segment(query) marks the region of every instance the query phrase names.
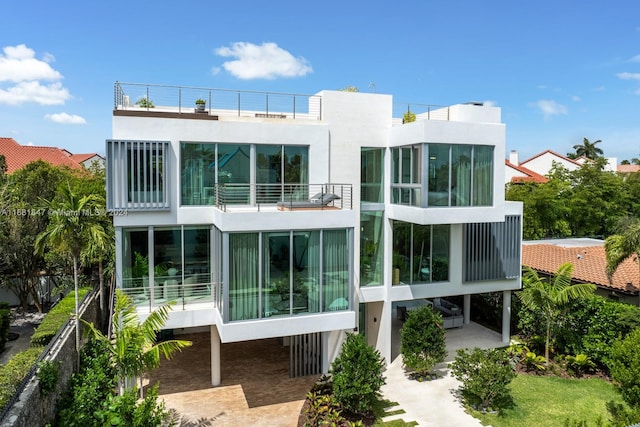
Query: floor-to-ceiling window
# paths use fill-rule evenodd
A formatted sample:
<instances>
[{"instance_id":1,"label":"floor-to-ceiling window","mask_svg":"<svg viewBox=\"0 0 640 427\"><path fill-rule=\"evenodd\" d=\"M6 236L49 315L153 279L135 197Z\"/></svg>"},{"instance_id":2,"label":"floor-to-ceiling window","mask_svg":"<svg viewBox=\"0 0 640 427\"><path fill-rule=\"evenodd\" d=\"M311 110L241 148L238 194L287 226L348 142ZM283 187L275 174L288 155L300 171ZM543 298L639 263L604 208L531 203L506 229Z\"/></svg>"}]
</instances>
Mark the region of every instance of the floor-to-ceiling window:
<instances>
[{"instance_id":1,"label":"floor-to-ceiling window","mask_svg":"<svg viewBox=\"0 0 640 427\"><path fill-rule=\"evenodd\" d=\"M393 221L393 284L399 284L426 283L440 281L447 281L449 277L449 257L450 225L423 225L413 224L401 221Z\"/></svg>"},{"instance_id":2,"label":"floor-to-ceiling window","mask_svg":"<svg viewBox=\"0 0 640 427\"><path fill-rule=\"evenodd\" d=\"M413 146L397 147L392 149L392 199L393 203L413 206L421 206L422 159L422 145L415 145Z\"/></svg>"},{"instance_id":3,"label":"floor-to-ceiling window","mask_svg":"<svg viewBox=\"0 0 640 427\"><path fill-rule=\"evenodd\" d=\"M383 190L384 172L384 149L380 148L361 148L361 202L382 203L384 194Z\"/></svg>"},{"instance_id":4,"label":"floor-to-ceiling window","mask_svg":"<svg viewBox=\"0 0 640 427\"><path fill-rule=\"evenodd\" d=\"M212 205L216 203L216 184L229 184L229 188L224 192L225 203L248 203L250 176L250 146L246 144L207 144L181 143L181 204L186 205Z\"/></svg>"},{"instance_id":5,"label":"floor-to-ceiling window","mask_svg":"<svg viewBox=\"0 0 640 427\"><path fill-rule=\"evenodd\" d=\"M308 146L260 145L256 145L256 203L274 203L287 197L302 200L308 198L308 192L306 186L308 182Z\"/></svg>"},{"instance_id":6,"label":"floor-to-ceiling window","mask_svg":"<svg viewBox=\"0 0 640 427\"><path fill-rule=\"evenodd\" d=\"M345 310L349 309L351 252L350 233L348 229L332 230L285 231L250 233L229 233L229 321Z\"/></svg>"},{"instance_id":7,"label":"floor-to-ceiling window","mask_svg":"<svg viewBox=\"0 0 640 427\"><path fill-rule=\"evenodd\" d=\"M384 211L361 211L360 222L360 286L374 286L383 284L384 266L383 258L384 246L384 242L383 238L384 234Z\"/></svg>"}]
</instances>

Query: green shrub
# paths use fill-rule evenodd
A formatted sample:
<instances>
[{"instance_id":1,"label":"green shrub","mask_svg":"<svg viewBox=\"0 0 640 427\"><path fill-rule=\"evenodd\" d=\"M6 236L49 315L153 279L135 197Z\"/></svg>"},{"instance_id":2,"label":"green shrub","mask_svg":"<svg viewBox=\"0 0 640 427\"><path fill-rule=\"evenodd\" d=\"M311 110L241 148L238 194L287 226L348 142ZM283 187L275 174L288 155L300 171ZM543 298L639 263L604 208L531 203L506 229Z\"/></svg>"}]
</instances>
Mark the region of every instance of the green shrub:
<instances>
[{"instance_id":1,"label":"green shrub","mask_svg":"<svg viewBox=\"0 0 640 427\"><path fill-rule=\"evenodd\" d=\"M75 311L75 292L72 291L48 312L34 332L31 338L31 346L46 346L50 342ZM92 289L90 288L81 288L79 291L79 299L82 300L87 293Z\"/></svg>"},{"instance_id":2,"label":"green shrub","mask_svg":"<svg viewBox=\"0 0 640 427\"><path fill-rule=\"evenodd\" d=\"M44 349L43 347L33 347L18 353L12 357L6 365L0 365L0 407L4 407L14 394L18 386L37 361Z\"/></svg>"},{"instance_id":3,"label":"green shrub","mask_svg":"<svg viewBox=\"0 0 640 427\"><path fill-rule=\"evenodd\" d=\"M309 404L305 411L305 426L339 425L345 421L341 414L342 407L332 394L324 394L312 391L308 393L306 398Z\"/></svg>"},{"instance_id":4,"label":"green shrub","mask_svg":"<svg viewBox=\"0 0 640 427\"><path fill-rule=\"evenodd\" d=\"M610 373L613 380L621 394L624 401L632 408L640 408L640 329L636 329L624 339L616 341L613 345L610 354Z\"/></svg>"},{"instance_id":5,"label":"green shrub","mask_svg":"<svg viewBox=\"0 0 640 427\"><path fill-rule=\"evenodd\" d=\"M575 356L568 355L565 359L566 366L568 371L572 374L580 378L583 374L591 372L595 369L595 365L586 354L579 354Z\"/></svg>"},{"instance_id":6,"label":"green shrub","mask_svg":"<svg viewBox=\"0 0 640 427\"><path fill-rule=\"evenodd\" d=\"M115 373L110 361L110 356L104 344L98 340L90 339L81 352L80 371L71 377L68 388L59 406L56 426L80 427L96 424L94 413L109 396L113 395L116 386Z\"/></svg>"},{"instance_id":7,"label":"green shrub","mask_svg":"<svg viewBox=\"0 0 640 427\"><path fill-rule=\"evenodd\" d=\"M546 359L543 355L538 355L534 352L530 351L527 349L523 352L523 357L522 362L526 367L526 371L536 371L538 372L546 370Z\"/></svg>"},{"instance_id":8,"label":"green shrub","mask_svg":"<svg viewBox=\"0 0 640 427\"><path fill-rule=\"evenodd\" d=\"M367 415L372 413L380 395L380 388L386 382L382 373L384 366L383 358L378 351L366 343L364 336L348 333L346 339L342 345L340 354L333 363L331 369L334 395L337 401L346 409L356 414Z\"/></svg>"},{"instance_id":9,"label":"green shrub","mask_svg":"<svg viewBox=\"0 0 640 427\"><path fill-rule=\"evenodd\" d=\"M473 350L463 349L458 350L454 362L450 365L452 374L462 383L461 388L463 398L467 404L475 409L484 411L505 409L513 404L508 385L516 375L508 354L504 350L496 349L483 350L475 347Z\"/></svg>"},{"instance_id":10,"label":"green shrub","mask_svg":"<svg viewBox=\"0 0 640 427\"><path fill-rule=\"evenodd\" d=\"M625 427L633 425L640 422L640 408L629 408L627 405L611 401L607 403L607 409L611 417L610 427Z\"/></svg>"},{"instance_id":11,"label":"green shrub","mask_svg":"<svg viewBox=\"0 0 640 427\"><path fill-rule=\"evenodd\" d=\"M138 403L138 389L134 388L126 391L121 395L108 395L106 399L102 402L101 408L93 412L96 422L92 425L111 426L144 427L156 427L161 425L163 421L168 419L170 414L165 407L164 401L158 401L158 385L149 389L144 399Z\"/></svg>"},{"instance_id":12,"label":"green shrub","mask_svg":"<svg viewBox=\"0 0 640 427\"><path fill-rule=\"evenodd\" d=\"M59 372L57 364L51 361L46 360L39 362L36 375L39 381L39 385L41 392L45 395L55 390L58 380L59 376Z\"/></svg>"},{"instance_id":13,"label":"green shrub","mask_svg":"<svg viewBox=\"0 0 640 427\"><path fill-rule=\"evenodd\" d=\"M446 337L441 315L428 306L424 306L416 310L413 310L408 313L408 317L400 331L401 337L401 347L400 351L403 357L403 361L406 368L411 371L415 377L421 378L430 374L434 366L445 359L446 355Z\"/></svg>"}]
</instances>

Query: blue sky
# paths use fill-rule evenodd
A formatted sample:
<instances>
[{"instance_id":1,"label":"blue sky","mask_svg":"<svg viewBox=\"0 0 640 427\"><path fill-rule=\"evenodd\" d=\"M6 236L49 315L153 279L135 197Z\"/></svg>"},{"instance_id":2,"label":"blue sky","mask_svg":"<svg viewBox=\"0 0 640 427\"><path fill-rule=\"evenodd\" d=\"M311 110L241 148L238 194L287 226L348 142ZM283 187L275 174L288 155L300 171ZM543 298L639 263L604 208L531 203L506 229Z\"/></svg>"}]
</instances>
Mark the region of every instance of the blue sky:
<instances>
[{"instance_id":1,"label":"blue sky","mask_svg":"<svg viewBox=\"0 0 640 427\"><path fill-rule=\"evenodd\" d=\"M517 2L512 0L406 1L257 1L231 2L205 1L56 1L9 1L2 5L3 24L0 28L0 136L12 137L22 144L59 146L74 152L104 152L104 140L110 138L114 81L310 94L323 90L355 86L361 91L393 94L394 102L448 105L470 101L486 101L502 108L502 120L507 126L507 151L517 149L522 160L548 148L565 155L585 137L592 141L600 139L605 155L622 160L640 156L640 3L635 0L612 0L608 2L556 1Z\"/></svg>"}]
</instances>

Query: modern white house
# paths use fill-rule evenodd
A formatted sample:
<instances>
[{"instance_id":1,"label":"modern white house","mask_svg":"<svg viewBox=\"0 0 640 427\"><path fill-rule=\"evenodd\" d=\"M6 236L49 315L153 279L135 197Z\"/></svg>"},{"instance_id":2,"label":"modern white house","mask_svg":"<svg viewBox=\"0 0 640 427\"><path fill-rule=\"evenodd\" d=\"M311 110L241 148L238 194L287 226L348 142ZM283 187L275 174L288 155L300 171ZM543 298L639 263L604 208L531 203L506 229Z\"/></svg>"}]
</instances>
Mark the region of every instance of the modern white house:
<instances>
[{"instance_id":1,"label":"modern white house","mask_svg":"<svg viewBox=\"0 0 640 427\"><path fill-rule=\"evenodd\" d=\"M220 384L220 355L222 343L278 337L290 348L290 376L327 372L347 332L363 333L390 364L391 358L392 321L399 305L405 309L426 303L443 308L448 327L464 327L471 319L471 294L503 292L503 342L508 342L512 290L520 289L522 203L504 201L505 131L499 108L471 103L415 111L417 120L402 125L402 108L396 110L391 95L327 91L312 95L248 92L200 88L116 83L112 138L106 141L107 203L116 227L117 286L133 297L142 318L159 304L176 301L166 327L178 332L208 331L211 341L211 367L212 385ZM463 305L448 311L447 297L457 297ZM207 101L205 109L199 112L193 101L200 98ZM133 105L129 99L145 98L144 107Z\"/></svg>"}]
</instances>

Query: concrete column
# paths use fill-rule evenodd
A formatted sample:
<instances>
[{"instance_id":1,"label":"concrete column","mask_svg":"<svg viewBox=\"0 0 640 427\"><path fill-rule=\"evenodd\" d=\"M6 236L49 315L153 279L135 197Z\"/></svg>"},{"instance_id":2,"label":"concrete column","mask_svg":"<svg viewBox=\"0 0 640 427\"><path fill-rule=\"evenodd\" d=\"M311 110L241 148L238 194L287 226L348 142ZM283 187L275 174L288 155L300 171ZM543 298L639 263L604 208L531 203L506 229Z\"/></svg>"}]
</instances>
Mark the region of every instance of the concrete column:
<instances>
[{"instance_id":1,"label":"concrete column","mask_svg":"<svg viewBox=\"0 0 640 427\"><path fill-rule=\"evenodd\" d=\"M509 344L510 340L510 330L511 308L511 290L503 291L503 303L502 326L502 344Z\"/></svg>"},{"instance_id":2,"label":"concrete column","mask_svg":"<svg viewBox=\"0 0 640 427\"><path fill-rule=\"evenodd\" d=\"M221 346L220 337L216 325L211 325L210 328L211 354L211 381L213 386L219 386L221 383L221 367L220 363L221 357L220 358Z\"/></svg>"},{"instance_id":3,"label":"concrete column","mask_svg":"<svg viewBox=\"0 0 640 427\"><path fill-rule=\"evenodd\" d=\"M470 321L471 295L466 293L463 297L463 315L464 319L462 324L467 325L471 322Z\"/></svg>"},{"instance_id":4,"label":"concrete column","mask_svg":"<svg viewBox=\"0 0 640 427\"><path fill-rule=\"evenodd\" d=\"M329 343L329 332L323 331L325 332L321 332L322 353L321 366L321 370L323 374L328 374L330 368Z\"/></svg>"}]
</instances>

